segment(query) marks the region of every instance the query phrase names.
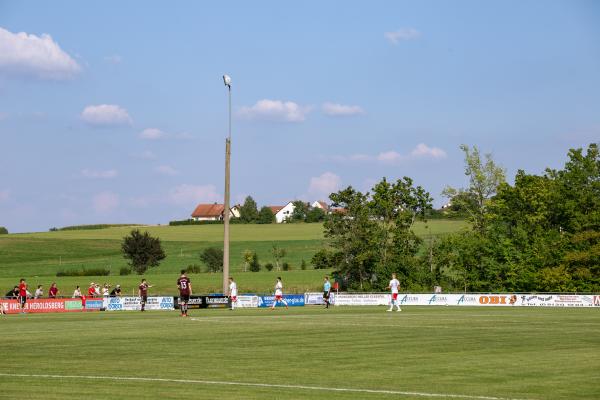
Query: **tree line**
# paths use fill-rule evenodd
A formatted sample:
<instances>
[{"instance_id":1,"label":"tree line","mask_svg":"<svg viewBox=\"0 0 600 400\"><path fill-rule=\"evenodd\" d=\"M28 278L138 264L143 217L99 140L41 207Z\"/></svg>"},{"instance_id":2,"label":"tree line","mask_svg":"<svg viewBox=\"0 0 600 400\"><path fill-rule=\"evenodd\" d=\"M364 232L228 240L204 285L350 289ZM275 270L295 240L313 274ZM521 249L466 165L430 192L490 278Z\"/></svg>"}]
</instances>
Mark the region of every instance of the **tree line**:
<instances>
[{"instance_id":1,"label":"tree line","mask_svg":"<svg viewBox=\"0 0 600 400\"><path fill-rule=\"evenodd\" d=\"M465 174L469 180L466 188L446 188L443 194L449 197L453 206L467 213L470 227L461 232L444 236L425 246L422 239L416 236L411 229L416 219L424 220L431 205L431 195L407 177L389 183L384 177L370 192L362 193L350 187L329 196L334 206L347 208L347 214L329 214L324 223L326 235L330 240L329 246L315 255L321 264L333 268L348 287L361 290L380 290L384 288L392 271L399 274L406 287L412 290L429 290L437 284L449 290L474 291L600 291L600 158L597 144L590 144L585 152L581 149L570 149L563 169L547 169L540 175L518 171L512 185L506 181L504 169L497 165L488 153L482 157L476 147L460 146L465 155Z\"/></svg>"}]
</instances>

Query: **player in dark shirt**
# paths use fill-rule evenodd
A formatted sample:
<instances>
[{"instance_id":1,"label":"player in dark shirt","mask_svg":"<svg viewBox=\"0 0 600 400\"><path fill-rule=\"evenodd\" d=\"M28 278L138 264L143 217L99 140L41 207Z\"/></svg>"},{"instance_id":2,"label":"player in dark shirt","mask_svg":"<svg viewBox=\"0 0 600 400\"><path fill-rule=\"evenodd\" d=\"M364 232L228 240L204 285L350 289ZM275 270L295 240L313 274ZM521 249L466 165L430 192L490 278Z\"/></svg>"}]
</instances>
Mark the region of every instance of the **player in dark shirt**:
<instances>
[{"instance_id":1,"label":"player in dark shirt","mask_svg":"<svg viewBox=\"0 0 600 400\"><path fill-rule=\"evenodd\" d=\"M111 291L110 296L111 297L116 297L121 295L121 289L120 285L116 285L116 287Z\"/></svg>"},{"instance_id":2,"label":"player in dark shirt","mask_svg":"<svg viewBox=\"0 0 600 400\"><path fill-rule=\"evenodd\" d=\"M141 305L141 311L145 311L145 307L147 300L147 294L148 288L153 287L147 283L146 279L142 279L138 289L139 289L139 293Z\"/></svg>"},{"instance_id":3,"label":"player in dark shirt","mask_svg":"<svg viewBox=\"0 0 600 400\"><path fill-rule=\"evenodd\" d=\"M184 317L187 317L188 305L189 298L192 293L192 288L190 279L185 275L185 270L181 270L181 274L177 281L177 286L179 290L180 294L179 304L180 304L181 315Z\"/></svg>"}]
</instances>

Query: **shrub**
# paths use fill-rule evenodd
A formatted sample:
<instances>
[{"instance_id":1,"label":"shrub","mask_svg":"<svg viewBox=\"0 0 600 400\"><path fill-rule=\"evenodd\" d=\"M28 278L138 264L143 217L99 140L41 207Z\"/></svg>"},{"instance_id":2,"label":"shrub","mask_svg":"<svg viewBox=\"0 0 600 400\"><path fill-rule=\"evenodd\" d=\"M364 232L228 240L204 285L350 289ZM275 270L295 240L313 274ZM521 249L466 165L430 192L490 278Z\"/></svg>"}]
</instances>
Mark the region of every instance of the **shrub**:
<instances>
[{"instance_id":1,"label":"shrub","mask_svg":"<svg viewBox=\"0 0 600 400\"><path fill-rule=\"evenodd\" d=\"M302 258L300 266L301 270L306 270L307 268L307 264L305 260L303 259Z\"/></svg>"},{"instance_id":2,"label":"shrub","mask_svg":"<svg viewBox=\"0 0 600 400\"><path fill-rule=\"evenodd\" d=\"M274 267L275 266L271 263L266 263L264 267L269 271L272 271Z\"/></svg>"},{"instance_id":3,"label":"shrub","mask_svg":"<svg viewBox=\"0 0 600 400\"><path fill-rule=\"evenodd\" d=\"M119 273L119 275L123 276L126 275L130 275L132 271L131 272L131 268L127 267L121 267Z\"/></svg>"},{"instance_id":4,"label":"shrub","mask_svg":"<svg viewBox=\"0 0 600 400\"><path fill-rule=\"evenodd\" d=\"M56 275L57 277L68 276L106 276L110 275L110 269L104 268L95 268L87 269L84 267L81 269L65 270L61 270L57 271Z\"/></svg>"},{"instance_id":5,"label":"shrub","mask_svg":"<svg viewBox=\"0 0 600 400\"><path fill-rule=\"evenodd\" d=\"M256 253L253 253L253 255L249 266L249 270L252 272L259 272L261 268L259 261L258 262L258 257Z\"/></svg>"},{"instance_id":6,"label":"shrub","mask_svg":"<svg viewBox=\"0 0 600 400\"><path fill-rule=\"evenodd\" d=\"M218 272L223 270L223 249L214 247L210 247L205 249L204 249L200 256L201 261L205 264L207 268L207 272Z\"/></svg>"},{"instance_id":7,"label":"shrub","mask_svg":"<svg viewBox=\"0 0 600 400\"><path fill-rule=\"evenodd\" d=\"M283 262L282 267L283 271L288 271L292 270L292 266L287 262Z\"/></svg>"},{"instance_id":8,"label":"shrub","mask_svg":"<svg viewBox=\"0 0 600 400\"><path fill-rule=\"evenodd\" d=\"M194 274L202 273L202 268L200 265L194 264L190 264L186 269L186 273L196 273Z\"/></svg>"},{"instance_id":9,"label":"shrub","mask_svg":"<svg viewBox=\"0 0 600 400\"><path fill-rule=\"evenodd\" d=\"M0 234L8 234L8 230L5 227L1 226L0 227Z\"/></svg>"}]
</instances>

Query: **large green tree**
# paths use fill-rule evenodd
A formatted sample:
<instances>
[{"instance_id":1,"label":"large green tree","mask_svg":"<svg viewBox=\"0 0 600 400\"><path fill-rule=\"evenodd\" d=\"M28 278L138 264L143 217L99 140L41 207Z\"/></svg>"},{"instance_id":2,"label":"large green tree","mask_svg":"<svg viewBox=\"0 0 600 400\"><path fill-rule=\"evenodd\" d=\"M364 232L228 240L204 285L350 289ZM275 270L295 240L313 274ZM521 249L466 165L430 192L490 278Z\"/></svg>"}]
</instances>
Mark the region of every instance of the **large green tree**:
<instances>
[{"instance_id":1,"label":"large green tree","mask_svg":"<svg viewBox=\"0 0 600 400\"><path fill-rule=\"evenodd\" d=\"M240 220L245 223L254 223L258 221L259 213L258 214L257 204L251 196L246 196L244 203L240 208Z\"/></svg>"},{"instance_id":2,"label":"large green tree","mask_svg":"<svg viewBox=\"0 0 600 400\"><path fill-rule=\"evenodd\" d=\"M270 224L275 222L275 216L271 208L267 206L263 206L260 210L258 214L258 217L257 222L260 224Z\"/></svg>"},{"instance_id":3,"label":"large green tree","mask_svg":"<svg viewBox=\"0 0 600 400\"><path fill-rule=\"evenodd\" d=\"M341 260L339 271L352 283L361 289L370 288L384 289L391 272L398 272L405 281L413 280L420 265L417 254L421 241L412 230L414 222L419 218L423 219L426 211L431 209L431 197L422 187L414 185L410 178L405 177L392 183L384 179L373 187L372 194L358 192L351 187L329 196L335 207L342 207L346 212L335 212L327 216L325 227L326 236L332 239L332 247L337 252L336 259Z\"/></svg>"},{"instance_id":4,"label":"large green tree","mask_svg":"<svg viewBox=\"0 0 600 400\"><path fill-rule=\"evenodd\" d=\"M123 257L129 259L129 265L137 274L143 274L148 268L157 267L166 256L162 248L161 243L159 238L152 237L147 231L142 234L138 229L134 229L128 236L124 237L122 244Z\"/></svg>"},{"instance_id":5,"label":"large green tree","mask_svg":"<svg viewBox=\"0 0 600 400\"><path fill-rule=\"evenodd\" d=\"M486 224L486 207L491 199L496 193L499 185L505 182L505 173L504 169L496 164L493 159L491 154L485 154L483 161L477 146L472 148L464 144L460 146L465 155L465 174L469 179L469 186L466 188L460 188L446 187L442 194L450 199L453 204L458 208L465 211L469 214L475 229L481 232L484 231Z\"/></svg>"}]
</instances>

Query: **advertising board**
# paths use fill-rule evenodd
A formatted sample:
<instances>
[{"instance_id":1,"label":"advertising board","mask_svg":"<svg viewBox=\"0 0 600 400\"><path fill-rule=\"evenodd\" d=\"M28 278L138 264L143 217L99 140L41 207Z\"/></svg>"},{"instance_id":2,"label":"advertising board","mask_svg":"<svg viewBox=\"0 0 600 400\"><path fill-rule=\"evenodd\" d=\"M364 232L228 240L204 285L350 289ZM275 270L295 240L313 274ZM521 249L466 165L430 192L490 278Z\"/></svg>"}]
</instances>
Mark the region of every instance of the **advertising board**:
<instances>
[{"instance_id":1,"label":"advertising board","mask_svg":"<svg viewBox=\"0 0 600 400\"><path fill-rule=\"evenodd\" d=\"M104 298L104 308L108 311L120 311L124 310L133 311L141 310L141 304L140 297L136 297L134 296L130 297L124 296L126 297L108 297ZM147 299L145 310L174 310L174 304L173 297L167 296L152 296Z\"/></svg>"},{"instance_id":2,"label":"advertising board","mask_svg":"<svg viewBox=\"0 0 600 400\"><path fill-rule=\"evenodd\" d=\"M295 306L305 306L305 294L296 295L298 294L292 294L290 295L284 295L283 297L290 307ZM264 308L272 306L274 301L275 297L274 295L270 295L266 296L258 296L258 307ZM281 302L276 307L284 306Z\"/></svg>"},{"instance_id":3,"label":"advertising board","mask_svg":"<svg viewBox=\"0 0 600 400\"><path fill-rule=\"evenodd\" d=\"M323 293L321 292L313 292L309 293L304 293L305 299L305 305L323 305L325 304L323 300ZM331 293L330 297L333 297L335 293Z\"/></svg>"},{"instance_id":4,"label":"advertising board","mask_svg":"<svg viewBox=\"0 0 600 400\"><path fill-rule=\"evenodd\" d=\"M83 310L81 299L29 299L25 305L25 312L30 313L43 313L66 312L79 312ZM9 314L17 314L21 312L20 305L16 299L1 299L0 303L5 312Z\"/></svg>"},{"instance_id":5,"label":"advertising board","mask_svg":"<svg viewBox=\"0 0 600 400\"><path fill-rule=\"evenodd\" d=\"M423 294L399 293L398 300L401 305L436 306L478 306L485 307L489 306L502 307L600 307L600 295L552 294L523 294L501 293L471 294L455 294L429 293ZM332 295L332 303L339 306L382 305L389 305L391 295L383 293L341 293ZM316 293L305 293L307 304L317 304Z\"/></svg>"},{"instance_id":6,"label":"advertising board","mask_svg":"<svg viewBox=\"0 0 600 400\"><path fill-rule=\"evenodd\" d=\"M385 305L389 305L390 301L390 295L382 293L336 293L331 295L332 304L339 306L366 306Z\"/></svg>"},{"instance_id":7,"label":"advertising board","mask_svg":"<svg viewBox=\"0 0 600 400\"><path fill-rule=\"evenodd\" d=\"M244 308L257 308L259 303L259 298L258 296L250 295L242 295L237 297L237 301L235 305L235 307Z\"/></svg>"}]
</instances>

